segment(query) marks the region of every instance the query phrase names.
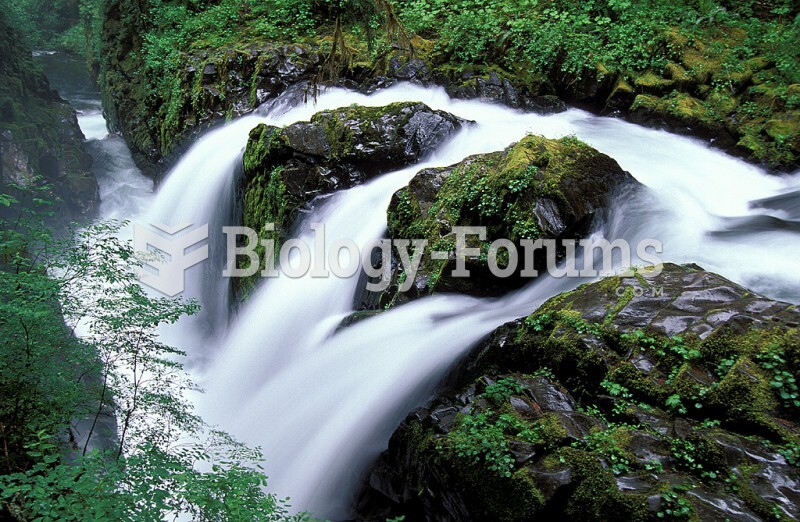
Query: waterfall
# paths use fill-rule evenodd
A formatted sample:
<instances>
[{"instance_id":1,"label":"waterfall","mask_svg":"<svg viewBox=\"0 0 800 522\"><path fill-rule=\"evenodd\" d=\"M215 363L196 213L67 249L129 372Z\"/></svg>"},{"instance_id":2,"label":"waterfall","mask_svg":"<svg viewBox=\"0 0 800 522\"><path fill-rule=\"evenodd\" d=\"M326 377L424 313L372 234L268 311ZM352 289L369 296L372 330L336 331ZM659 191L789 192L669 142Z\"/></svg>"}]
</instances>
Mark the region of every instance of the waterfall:
<instances>
[{"instance_id":1,"label":"waterfall","mask_svg":"<svg viewBox=\"0 0 800 522\"><path fill-rule=\"evenodd\" d=\"M198 297L206 310L203 321L182 321L167 332L169 342L209 362L192 366L207 393L193 398L203 416L247 442L264 448L270 492L291 497L294 508L332 519L347 517L369 465L386 445L390 434L410 410L425 403L444 374L473 345L502 323L530 313L549 297L574 287L581 281L544 277L501 299L479 299L456 295L439 295L414 301L337 331L340 321L351 312L359 278L279 278L262 281L236 316L229 319L228 283L215 263L187 275L187 294ZM307 119L317 111L356 103L376 106L395 101L419 101L477 122L419 165L393 172L319 202L296 228L296 234L313 245L312 223L325 223L328 244L338 237L351 239L362 245L385 234L385 215L390 196L423 167L449 165L469 155L500 150L530 132L554 138L572 134L611 156L648 188L618 200L597 233L612 238L663 240L665 260L696 263L772 297L797 301L800 295L798 237L793 228L800 175L776 177L697 141L574 110L543 117L476 101L450 100L442 89L401 84L368 96L331 88L313 104L293 106L286 101L233 121L200 137L170 172L155 196L127 158L118 137L101 139L109 156L100 178L103 217L127 217L142 223L210 223L210 231L232 219L233 185L249 129L261 122L280 125ZM86 126L98 140L104 134L92 119ZM212 237L211 252L219 248Z\"/></svg>"}]
</instances>

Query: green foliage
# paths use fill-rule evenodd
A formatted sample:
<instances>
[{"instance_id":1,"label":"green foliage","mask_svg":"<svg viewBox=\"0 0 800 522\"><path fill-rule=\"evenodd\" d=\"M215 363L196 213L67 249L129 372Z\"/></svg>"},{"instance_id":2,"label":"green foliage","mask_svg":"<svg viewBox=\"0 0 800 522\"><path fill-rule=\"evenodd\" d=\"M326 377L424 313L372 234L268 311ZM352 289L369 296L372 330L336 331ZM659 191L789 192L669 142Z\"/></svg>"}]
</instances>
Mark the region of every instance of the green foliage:
<instances>
[{"instance_id":1,"label":"green foliage","mask_svg":"<svg viewBox=\"0 0 800 522\"><path fill-rule=\"evenodd\" d=\"M454 2L441 0L416 0L402 4L401 17L409 28L426 37L438 39L441 50L452 55L458 60L470 63L501 63L512 68L522 62L528 72L545 76L553 72L568 72L580 75L595 68L598 62L616 70L633 69L640 70L664 64L663 57L656 54L660 32L669 16L673 16L675 10L653 2L598 1L578 3L565 0L544 3L533 0L514 2L507 0L459 0Z\"/></svg>"},{"instance_id":2,"label":"green foliage","mask_svg":"<svg viewBox=\"0 0 800 522\"><path fill-rule=\"evenodd\" d=\"M682 493L687 489L683 487L676 486L664 491L661 495L661 503L657 513L658 518L677 519L675 520L691 519L694 512L691 504Z\"/></svg>"},{"instance_id":3,"label":"green foliage","mask_svg":"<svg viewBox=\"0 0 800 522\"><path fill-rule=\"evenodd\" d=\"M781 347L777 345L771 345L757 357L762 368L771 374L770 384L776 394L780 399L783 406L787 409L796 411L800 409L800 388L798 387L796 375L787 363L785 354Z\"/></svg>"},{"instance_id":4,"label":"green foliage","mask_svg":"<svg viewBox=\"0 0 800 522\"><path fill-rule=\"evenodd\" d=\"M686 415L687 410L682 401L681 394L673 394L666 398L665 404L669 409L682 415Z\"/></svg>"},{"instance_id":5,"label":"green foliage","mask_svg":"<svg viewBox=\"0 0 800 522\"><path fill-rule=\"evenodd\" d=\"M680 466L693 471L702 470L702 464L696 459L697 449L690 440L676 438L671 441L671 451L672 455L678 462Z\"/></svg>"},{"instance_id":6,"label":"green foliage","mask_svg":"<svg viewBox=\"0 0 800 522\"><path fill-rule=\"evenodd\" d=\"M56 47L61 36L79 24L79 0L3 0L0 3L9 21L26 40L28 45L37 48L51 48Z\"/></svg>"},{"instance_id":7,"label":"green foliage","mask_svg":"<svg viewBox=\"0 0 800 522\"><path fill-rule=\"evenodd\" d=\"M555 320L551 314L547 313L543 313L539 314L535 314L525 318L524 322L526 326L530 329L535 332L541 332L553 324Z\"/></svg>"},{"instance_id":8,"label":"green foliage","mask_svg":"<svg viewBox=\"0 0 800 522\"><path fill-rule=\"evenodd\" d=\"M454 430L448 436L448 441L456 456L477 463L482 462L488 469L503 476L510 477L513 469L514 460L509 451L504 431L498 423L491 421L488 413L477 413L462 416Z\"/></svg>"},{"instance_id":9,"label":"green foliage","mask_svg":"<svg viewBox=\"0 0 800 522\"><path fill-rule=\"evenodd\" d=\"M603 430L595 430L588 434L583 440L573 443L573 447L584 449L595 453L605 460L615 475L619 475L631 472L634 466L634 460L628 451L623 447L624 442L631 427L623 425L613 425L608 428Z\"/></svg>"},{"instance_id":10,"label":"green foliage","mask_svg":"<svg viewBox=\"0 0 800 522\"><path fill-rule=\"evenodd\" d=\"M487 386L481 397L490 401L494 406L479 406L477 400L470 412L458 416L455 426L440 443L440 448L451 453L471 466L485 467L501 477L512 477L516 461L510 451L509 441L518 441L544 448L549 448L563 438L563 429L555 418L545 415L533 422L522 418L505 404L511 396L520 394L525 390L514 377L505 377Z\"/></svg>"},{"instance_id":11,"label":"green foliage","mask_svg":"<svg viewBox=\"0 0 800 522\"><path fill-rule=\"evenodd\" d=\"M260 452L240 444L225 433L209 429L193 411L184 392L196 389L181 366L182 352L160 341L157 328L198 310L196 302L150 296L137 284L135 270L142 265L130 243L117 239L123 223L100 222L56 239L43 224L49 205L35 193L26 198L24 206L4 196L14 214L4 213L0 226L0 378L0 508L23 520L156 520L183 515L195 520L277 520L287 517L284 504L265 492L266 478L259 469ZM69 441L70 423L78 420L91 425L84 441ZM116 441L112 447L89 447L94 433ZM116 420L112 428L101 417Z\"/></svg>"},{"instance_id":12,"label":"green foliage","mask_svg":"<svg viewBox=\"0 0 800 522\"><path fill-rule=\"evenodd\" d=\"M497 404L501 404L508 400L512 395L520 393L524 390L515 378L503 378L498 380L498 381L487 386L484 392L484 396L488 399Z\"/></svg>"},{"instance_id":13,"label":"green foliage","mask_svg":"<svg viewBox=\"0 0 800 522\"><path fill-rule=\"evenodd\" d=\"M794 442L786 445L779 451L786 459L788 463L796 467L800 467L800 443Z\"/></svg>"},{"instance_id":14,"label":"green foliage","mask_svg":"<svg viewBox=\"0 0 800 522\"><path fill-rule=\"evenodd\" d=\"M661 70L669 60L669 45L662 35L668 27L681 26L686 33L710 33L722 23L748 27L748 46L755 52L765 52L789 78L796 78L797 64L798 19L769 17L755 18L752 8L727 9L712 2L672 2L612 0L596 0L585 2L558 0L553 2L496 0L412 0L401 4L401 17L408 27L424 37L438 40L439 49L466 63L500 63L513 70L521 64L531 73L547 77L555 73L570 73L578 76L598 70L596 65L603 64L601 71L615 72ZM773 13L790 14L793 10L787 1L776 7Z\"/></svg>"},{"instance_id":15,"label":"green foliage","mask_svg":"<svg viewBox=\"0 0 800 522\"><path fill-rule=\"evenodd\" d=\"M26 45L35 49L63 50L89 57L95 56L99 45L100 14L101 0L0 0L0 7L4 12L9 22L25 41Z\"/></svg>"},{"instance_id":16,"label":"green foliage","mask_svg":"<svg viewBox=\"0 0 800 522\"><path fill-rule=\"evenodd\" d=\"M210 451L202 445L194 444L183 445L168 452L148 444L138 447L134 454L121 458L94 451L71 463L60 463L57 445L45 438L29 445L29 453L37 462L26 471L0 477L0 503L6 505L13 514L45 521L122 520L161 520L166 515L186 514L199 521L244 520L274 521L288 518L284 507L272 497L261 492L266 485L266 477L253 468L245 466L247 457L260 458L256 451L248 449L226 437L212 443L218 447ZM198 462L229 462L225 465L214 464L211 472L201 472L194 467Z\"/></svg>"}]
</instances>

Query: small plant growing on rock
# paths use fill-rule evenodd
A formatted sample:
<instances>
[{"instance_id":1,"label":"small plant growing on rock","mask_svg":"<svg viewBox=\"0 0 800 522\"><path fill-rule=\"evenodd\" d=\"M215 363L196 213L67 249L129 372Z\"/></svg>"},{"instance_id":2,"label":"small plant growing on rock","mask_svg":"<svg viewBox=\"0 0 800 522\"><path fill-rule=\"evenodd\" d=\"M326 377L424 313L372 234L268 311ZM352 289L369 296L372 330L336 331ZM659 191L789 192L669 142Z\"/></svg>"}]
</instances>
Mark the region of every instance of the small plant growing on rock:
<instances>
[{"instance_id":1,"label":"small plant growing on rock","mask_svg":"<svg viewBox=\"0 0 800 522\"><path fill-rule=\"evenodd\" d=\"M513 469L514 460L509 451L502 428L497 424L491 421L486 413L479 413L462 416L457 427L450 433L448 438L456 456L477 463L483 460L489 470L496 472L502 476L510 477Z\"/></svg>"},{"instance_id":2,"label":"small plant growing on rock","mask_svg":"<svg viewBox=\"0 0 800 522\"><path fill-rule=\"evenodd\" d=\"M680 493L686 489L677 486L662 493L661 498L661 506L657 514L657 518L678 519L690 519L693 512L690 502Z\"/></svg>"},{"instance_id":3,"label":"small plant growing on rock","mask_svg":"<svg viewBox=\"0 0 800 522\"><path fill-rule=\"evenodd\" d=\"M484 393L484 397L497 404L500 404L508 400L512 395L520 393L524 390L522 387L515 379L508 377L497 380L497 382L487 385L486 389Z\"/></svg>"},{"instance_id":4,"label":"small plant growing on rock","mask_svg":"<svg viewBox=\"0 0 800 522\"><path fill-rule=\"evenodd\" d=\"M631 458L622 446L622 442L628 435L628 431L632 428L626 425L612 425L607 429L594 431L586 436L583 440L573 443L573 447L585 449L594 453L602 457L607 463L614 475L618 475L629 473L632 469L634 465Z\"/></svg>"},{"instance_id":5,"label":"small plant growing on rock","mask_svg":"<svg viewBox=\"0 0 800 522\"><path fill-rule=\"evenodd\" d=\"M800 389L798 386L796 377L789 371L785 357L782 349L773 345L757 358L762 368L772 373L770 384L786 409L800 409Z\"/></svg>"}]
</instances>

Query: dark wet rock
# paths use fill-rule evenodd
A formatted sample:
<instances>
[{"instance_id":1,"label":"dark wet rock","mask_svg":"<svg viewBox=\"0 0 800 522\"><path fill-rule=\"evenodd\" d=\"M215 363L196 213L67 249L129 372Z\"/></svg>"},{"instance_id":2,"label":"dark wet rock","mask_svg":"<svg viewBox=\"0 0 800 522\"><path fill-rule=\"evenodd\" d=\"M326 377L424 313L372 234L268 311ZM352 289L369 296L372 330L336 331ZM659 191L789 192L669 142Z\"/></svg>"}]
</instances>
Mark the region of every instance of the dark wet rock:
<instances>
[{"instance_id":1,"label":"dark wet rock","mask_svg":"<svg viewBox=\"0 0 800 522\"><path fill-rule=\"evenodd\" d=\"M456 85L447 85L447 91L452 97L466 99L476 99L504 105L515 108L519 108L541 113L554 113L566 110L566 105L555 96L547 97L542 96L530 97L520 93L512 82L507 79L500 79L496 72L492 70L487 77L474 76L470 75L466 77L462 73L463 82Z\"/></svg>"},{"instance_id":2,"label":"dark wet rock","mask_svg":"<svg viewBox=\"0 0 800 522\"><path fill-rule=\"evenodd\" d=\"M575 440L581 440L594 430L601 429L606 424L601 420L579 412L570 412L560 411L555 413L555 418L557 418L559 423L564 430L565 438Z\"/></svg>"},{"instance_id":3,"label":"dark wet rock","mask_svg":"<svg viewBox=\"0 0 800 522\"><path fill-rule=\"evenodd\" d=\"M717 237L722 237L727 238L745 236L751 236L755 234L767 233L777 231L787 231L796 233L800 233L800 221L783 219L773 216L759 215L761 216L734 217L722 218L725 228L711 232L710 235Z\"/></svg>"},{"instance_id":4,"label":"dark wet rock","mask_svg":"<svg viewBox=\"0 0 800 522\"><path fill-rule=\"evenodd\" d=\"M545 499L553 499L558 493L567 489L573 482L573 474L570 468L566 467L560 470L540 470L533 467L530 470L530 475Z\"/></svg>"},{"instance_id":5,"label":"dark wet rock","mask_svg":"<svg viewBox=\"0 0 800 522\"><path fill-rule=\"evenodd\" d=\"M800 361L799 311L792 305L768 299L695 265L666 264L660 274L644 271L604 279L553 298L531 316L500 327L451 372L431 405L412 414L401 424L369 478L368 504L419 520L477 520L584 519L653 520L680 509L696 520L800 519L800 476L796 458L800 432L798 409L770 383L777 365L788 374L797 374Z\"/></svg>"},{"instance_id":6,"label":"dark wet rock","mask_svg":"<svg viewBox=\"0 0 800 522\"><path fill-rule=\"evenodd\" d=\"M749 204L753 208L763 208L773 210L779 210L785 212L790 219L800 219L800 190L795 190L779 195L753 201Z\"/></svg>"},{"instance_id":7,"label":"dark wet rock","mask_svg":"<svg viewBox=\"0 0 800 522\"><path fill-rule=\"evenodd\" d=\"M528 379L521 380L521 384L525 387L527 394L538 404L542 411L552 411L573 412L576 406L575 402L564 389L551 383L549 380L540 378Z\"/></svg>"},{"instance_id":8,"label":"dark wet rock","mask_svg":"<svg viewBox=\"0 0 800 522\"><path fill-rule=\"evenodd\" d=\"M701 520L725 520L747 522L755 522L763 520L744 505L743 501L730 495L720 494L703 487L699 487L689 490L687 494L692 502L697 517Z\"/></svg>"},{"instance_id":9,"label":"dark wet rock","mask_svg":"<svg viewBox=\"0 0 800 522\"><path fill-rule=\"evenodd\" d=\"M443 86L451 97L463 99L473 99L500 104L513 108L543 114L557 113L566 110L566 104L556 96L553 89L535 82L533 83L495 67L467 66L460 68L453 68L448 64L438 67L429 65L418 59L405 60L396 58L394 65L390 64L389 74L398 79Z\"/></svg>"},{"instance_id":10,"label":"dark wet rock","mask_svg":"<svg viewBox=\"0 0 800 522\"><path fill-rule=\"evenodd\" d=\"M267 223L275 223L280 237L287 235L297 211L316 197L357 185L379 174L417 162L453 136L469 122L442 111L433 110L419 102L404 102L376 108L356 106L317 113L307 122L299 122L282 129L261 124L251 132L244 158L244 224L259 230Z\"/></svg>"},{"instance_id":11,"label":"dark wet rock","mask_svg":"<svg viewBox=\"0 0 800 522\"><path fill-rule=\"evenodd\" d=\"M355 312L347 316L340 324L337 328L337 330L351 326L371 317L373 317L381 313L381 311L373 310L367 310L363 311Z\"/></svg>"},{"instance_id":12,"label":"dark wet rock","mask_svg":"<svg viewBox=\"0 0 800 522\"><path fill-rule=\"evenodd\" d=\"M387 74L389 77L405 81L427 81L430 75L428 67L424 61L418 58L412 58L407 60L397 57L390 59Z\"/></svg>"}]
</instances>

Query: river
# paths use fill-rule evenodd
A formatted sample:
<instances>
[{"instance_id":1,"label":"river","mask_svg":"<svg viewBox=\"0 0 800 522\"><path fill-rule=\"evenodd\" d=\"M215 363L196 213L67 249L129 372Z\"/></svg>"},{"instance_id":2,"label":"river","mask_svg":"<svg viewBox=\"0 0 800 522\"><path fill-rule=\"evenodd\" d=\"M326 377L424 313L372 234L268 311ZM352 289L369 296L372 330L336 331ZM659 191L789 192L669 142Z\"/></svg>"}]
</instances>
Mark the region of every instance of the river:
<instances>
[{"instance_id":1,"label":"river","mask_svg":"<svg viewBox=\"0 0 800 522\"><path fill-rule=\"evenodd\" d=\"M416 166L388 173L364 185L337 194L319 203L297 228L297 234L312 243L309 223L326 223L327 242L344 237L362 245L386 234L386 208L393 193L405 185L422 167L450 165L472 154L500 150L531 132L555 138L571 134L613 157L648 189L615 202L608 218L597 226L596 235L633 242L652 237L664 243L664 260L695 263L770 297L800 303L800 237L798 233L800 174L776 176L696 140L573 109L550 116L527 114L488 103L450 99L442 89L401 84L368 96L339 89L328 90L312 105L290 107L278 102L202 135L177 162L155 194L151 182L137 170L122 139L107 133L97 92L78 71L81 63L58 55L40 56L52 83L76 109L92 155L101 193L100 217L151 223L210 223L212 228L233 223L233 188L249 130L260 122L282 125L307 119L318 110L358 104L377 106L396 101L418 101L477 122ZM187 295L199 298L205 310L201 319L189 319L164 332L168 340L191 354L188 366L207 392L193 398L203 417L264 450L270 490L280 497L290 496L295 508L332 519L346 518L372 461L384 449L393 430L410 410L427 402L443 375L467 350L497 326L530 313L547 298L574 287L581 281L542 277L522 289L499 299L477 299L454 294L420 299L337 331L340 321L353 311L359 278L280 278L262 282L248 300L232 315L228 282L219 276L221 262L212 231L211 261L187 274Z\"/></svg>"}]
</instances>

